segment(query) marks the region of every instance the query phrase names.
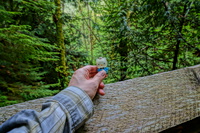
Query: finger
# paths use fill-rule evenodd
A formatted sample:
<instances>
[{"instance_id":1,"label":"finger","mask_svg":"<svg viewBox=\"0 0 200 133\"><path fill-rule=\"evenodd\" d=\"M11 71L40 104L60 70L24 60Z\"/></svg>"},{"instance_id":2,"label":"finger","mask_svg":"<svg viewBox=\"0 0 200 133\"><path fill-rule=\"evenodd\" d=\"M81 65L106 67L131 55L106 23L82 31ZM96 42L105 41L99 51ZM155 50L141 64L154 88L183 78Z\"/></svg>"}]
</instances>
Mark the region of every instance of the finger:
<instances>
[{"instance_id":1,"label":"finger","mask_svg":"<svg viewBox=\"0 0 200 133\"><path fill-rule=\"evenodd\" d=\"M99 72L93 77L92 81L93 80L95 81L93 82L98 82L99 85L106 76L106 71L103 70Z\"/></svg>"},{"instance_id":2,"label":"finger","mask_svg":"<svg viewBox=\"0 0 200 133\"><path fill-rule=\"evenodd\" d=\"M103 82L102 81L99 85L99 89L103 89L105 86Z\"/></svg>"},{"instance_id":3,"label":"finger","mask_svg":"<svg viewBox=\"0 0 200 133\"><path fill-rule=\"evenodd\" d=\"M97 72L97 66L88 65L86 66L81 68L75 71L75 72L78 76L86 79L90 79L91 77L95 77L94 76Z\"/></svg>"},{"instance_id":4,"label":"finger","mask_svg":"<svg viewBox=\"0 0 200 133\"><path fill-rule=\"evenodd\" d=\"M85 73L85 78L88 79L94 77L97 73L97 66L88 65L80 69L83 70Z\"/></svg>"},{"instance_id":5,"label":"finger","mask_svg":"<svg viewBox=\"0 0 200 133\"><path fill-rule=\"evenodd\" d=\"M92 72L94 73L89 73L89 77L92 78L98 73L96 72Z\"/></svg>"},{"instance_id":6,"label":"finger","mask_svg":"<svg viewBox=\"0 0 200 133\"><path fill-rule=\"evenodd\" d=\"M89 72L90 73L98 72L97 71L98 68L96 67L98 66L88 65L80 69L83 69Z\"/></svg>"},{"instance_id":7,"label":"finger","mask_svg":"<svg viewBox=\"0 0 200 133\"><path fill-rule=\"evenodd\" d=\"M98 92L100 95L104 96L105 95L105 91L103 89L99 89Z\"/></svg>"},{"instance_id":8,"label":"finger","mask_svg":"<svg viewBox=\"0 0 200 133\"><path fill-rule=\"evenodd\" d=\"M104 83L102 81L99 86L98 93L103 96L104 94L105 96L105 92L103 88L105 87Z\"/></svg>"}]
</instances>

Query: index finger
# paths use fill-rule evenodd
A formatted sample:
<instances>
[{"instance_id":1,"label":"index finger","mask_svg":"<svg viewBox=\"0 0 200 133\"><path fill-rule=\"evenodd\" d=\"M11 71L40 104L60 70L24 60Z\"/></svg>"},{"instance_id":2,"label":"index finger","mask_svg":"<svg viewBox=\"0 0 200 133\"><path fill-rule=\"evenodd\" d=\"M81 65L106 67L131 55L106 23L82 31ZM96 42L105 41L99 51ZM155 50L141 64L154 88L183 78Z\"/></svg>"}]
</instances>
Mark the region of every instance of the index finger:
<instances>
[{"instance_id":1,"label":"index finger","mask_svg":"<svg viewBox=\"0 0 200 133\"><path fill-rule=\"evenodd\" d=\"M97 66L89 65L85 66L81 69L83 69L89 72L90 73L96 73L97 71Z\"/></svg>"}]
</instances>

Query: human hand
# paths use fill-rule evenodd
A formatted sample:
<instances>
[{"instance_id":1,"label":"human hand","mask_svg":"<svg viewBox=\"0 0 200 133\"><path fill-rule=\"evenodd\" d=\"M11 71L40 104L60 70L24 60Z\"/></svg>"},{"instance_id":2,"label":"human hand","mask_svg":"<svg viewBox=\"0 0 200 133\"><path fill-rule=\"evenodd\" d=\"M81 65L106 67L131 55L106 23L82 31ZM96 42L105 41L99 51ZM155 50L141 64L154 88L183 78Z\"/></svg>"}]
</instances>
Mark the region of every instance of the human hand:
<instances>
[{"instance_id":1,"label":"human hand","mask_svg":"<svg viewBox=\"0 0 200 133\"><path fill-rule=\"evenodd\" d=\"M105 93L103 89L104 87L104 83L101 81L107 76L105 71L103 70L99 72L97 72L97 66L93 66L89 65L75 71L75 72L72 77L70 81L69 86L75 86L83 90L88 94L91 99L93 99L97 92L97 90L100 95L105 95Z\"/></svg>"}]
</instances>

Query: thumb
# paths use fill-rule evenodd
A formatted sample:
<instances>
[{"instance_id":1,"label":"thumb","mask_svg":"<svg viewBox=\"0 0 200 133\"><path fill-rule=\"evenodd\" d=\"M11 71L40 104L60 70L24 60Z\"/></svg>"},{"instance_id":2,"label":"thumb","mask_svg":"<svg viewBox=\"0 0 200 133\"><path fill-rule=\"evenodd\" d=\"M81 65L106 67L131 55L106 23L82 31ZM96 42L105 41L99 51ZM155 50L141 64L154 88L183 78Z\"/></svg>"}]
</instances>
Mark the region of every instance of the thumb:
<instances>
[{"instance_id":1,"label":"thumb","mask_svg":"<svg viewBox=\"0 0 200 133\"><path fill-rule=\"evenodd\" d=\"M103 70L99 72L93 77L93 81L94 80L100 84L102 80L106 77L106 72L107 71Z\"/></svg>"}]
</instances>

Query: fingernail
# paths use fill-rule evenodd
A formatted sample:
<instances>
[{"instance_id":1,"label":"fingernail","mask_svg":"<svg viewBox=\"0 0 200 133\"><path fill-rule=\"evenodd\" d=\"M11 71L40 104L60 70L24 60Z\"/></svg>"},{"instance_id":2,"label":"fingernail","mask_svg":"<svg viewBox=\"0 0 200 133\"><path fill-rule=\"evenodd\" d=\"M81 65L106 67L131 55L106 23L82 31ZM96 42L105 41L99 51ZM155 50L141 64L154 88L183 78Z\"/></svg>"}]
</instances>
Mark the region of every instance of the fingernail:
<instances>
[{"instance_id":1,"label":"fingernail","mask_svg":"<svg viewBox=\"0 0 200 133\"><path fill-rule=\"evenodd\" d=\"M106 74L107 73L103 70L101 71L100 72L101 76L105 76Z\"/></svg>"}]
</instances>

